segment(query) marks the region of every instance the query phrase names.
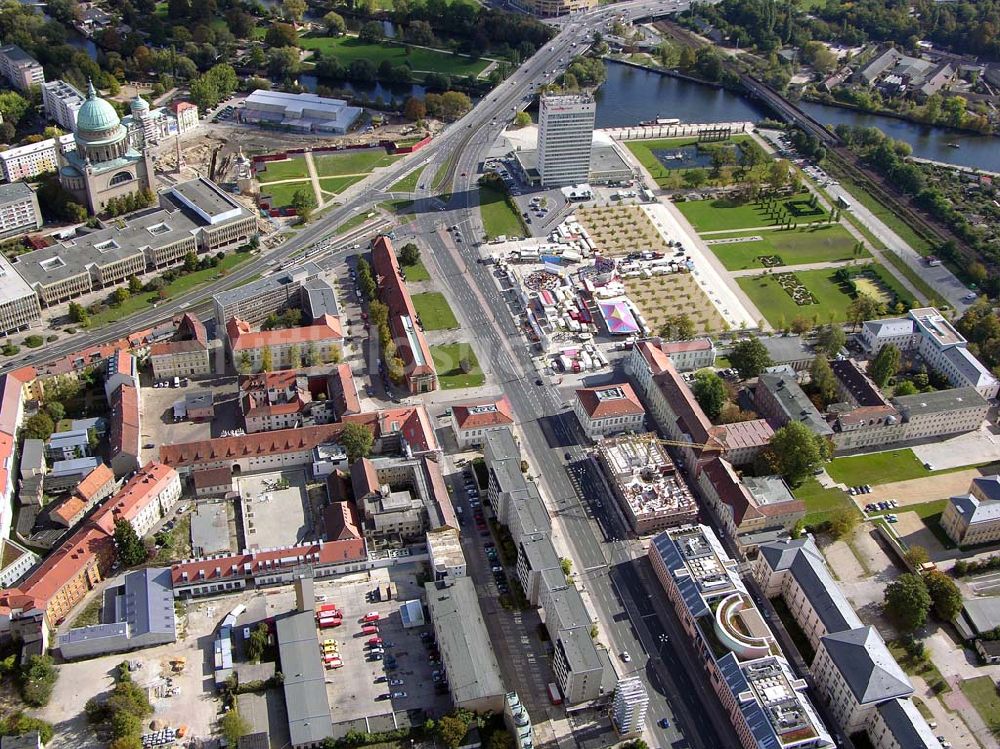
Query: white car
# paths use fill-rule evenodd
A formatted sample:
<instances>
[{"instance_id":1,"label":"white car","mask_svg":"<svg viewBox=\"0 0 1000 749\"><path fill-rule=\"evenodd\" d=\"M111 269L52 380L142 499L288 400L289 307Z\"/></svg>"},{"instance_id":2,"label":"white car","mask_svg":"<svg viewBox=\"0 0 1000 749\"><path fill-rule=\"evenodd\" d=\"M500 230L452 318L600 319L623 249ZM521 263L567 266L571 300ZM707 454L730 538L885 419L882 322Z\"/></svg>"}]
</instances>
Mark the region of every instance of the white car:
<instances>
[{"instance_id":1,"label":"white car","mask_svg":"<svg viewBox=\"0 0 1000 749\"><path fill-rule=\"evenodd\" d=\"M631 657L629 653L627 651L623 651L620 656L622 661L627 663L631 661Z\"/></svg>"}]
</instances>

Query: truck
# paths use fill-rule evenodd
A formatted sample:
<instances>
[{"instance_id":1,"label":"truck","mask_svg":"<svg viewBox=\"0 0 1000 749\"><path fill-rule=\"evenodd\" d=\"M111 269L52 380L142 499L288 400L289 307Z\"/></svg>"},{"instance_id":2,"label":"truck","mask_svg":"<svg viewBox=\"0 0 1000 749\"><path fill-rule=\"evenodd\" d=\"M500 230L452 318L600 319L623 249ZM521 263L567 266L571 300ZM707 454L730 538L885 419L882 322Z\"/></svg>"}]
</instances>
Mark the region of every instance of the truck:
<instances>
[{"instance_id":1,"label":"truck","mask_svg":"<svg viewBox=\"0 0 1000 749\"><path fill-rule=\"evenodd\" d=\"M554 705L560 705L563 701L562 697L557 686L554 682L549 682L547 686L548 695L551 703Z\"/></svg>"},{"instance_id":2,"label":"truck","mask_svg":"<svg viewBox=\"0 0 1000 749\"><path fill-rule=\"evenodd\" d=\"M367 613L362 619L362 623L371 623L378 622L380 618L380 613L373 611Z\"/></svg>"},{"instance_id":3,"label":"truck","mask_svg":"<svg viewBox=\"0 0 1000 749\"><path fill-rule=\"evenodd\" d=\"M377 635L379 631L378 627L373 624L362 627L362 635Z\"/></svg>"},{"instance_id":4,"label":"truck","mask_svg":"<svg viewBox=\"0 0 1000 749\"><path fill-rule=\"evenodd\" d=\"M323 617L318 620L318 624L321 629L330 628L341 626L343 622L341 618L333 617Z\"/></svg>"},{"instance_id":5,"label":"truck","mask_svg":"<svg viewBox=\"0 0 1000 749\"><path fill-rule=\"evenodd\" d=\"M337 615L341 615L339 611L335 604L331 603L326 603L328 604L323 604L316 607L316 612L317 616L323 615L326 612Z\"/></svg>"}]
</instances>

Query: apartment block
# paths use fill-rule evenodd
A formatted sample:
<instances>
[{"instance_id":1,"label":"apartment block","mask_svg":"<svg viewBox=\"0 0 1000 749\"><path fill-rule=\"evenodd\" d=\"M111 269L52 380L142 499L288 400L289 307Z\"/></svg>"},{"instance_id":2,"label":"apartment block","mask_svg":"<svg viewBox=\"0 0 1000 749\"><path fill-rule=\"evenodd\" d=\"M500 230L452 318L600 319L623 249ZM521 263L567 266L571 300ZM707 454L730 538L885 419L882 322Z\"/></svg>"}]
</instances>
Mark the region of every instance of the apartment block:
<instances>
[{"instance_id":1,"label":"apartment block","mask_svg":"<svg viewBox=\"0 0 1000 749\"><path fill-rule=\"evenodd\" d=\"M22 91L27 91L34 86L41 86L45 81L43 68L34 58L18 46L12 44L0 46L0 73L16 88Z\"/></svg>"},{"instance_id":2,"label":"apartment block","mask_svg":"<svg viewBox=\"0 0 1000 749\"><path fill-rule=\"evenodd\" d=\"M451 410L452 427L459 447L465 449L482 445L485 432L490 429L512 427L514 423L511 403L505 395L499 398L479 400L474 402L455 405Z\"/></svg>"},{"instance_id":3,"label":"apartment block","mask_svg":"<svg viewBox=\"0 0 1000 749\"><path fill-rule=\"evenodd\" d=\"M40 228L42 224L42 219L35 191L22 181L0 185L0 240Z\"/></svg>"},{"instance_id":4,"label":"apartment block","mask_svg":"<svg viewBox=\"0 0 1000 749\"><path fill-rule=\"evenodd\" d=\"M216 325L218 330L224 330L231 319L235 317L246 322L252 326L259 326L269 315L289 309L302 307L302 288L308 279L318 276L322 273L322 269L314 263L307 263L293 269L281 270L251 283L218 293L213 298Z\"/></svg>"},{"instance_id":5,"label":"apartment block","mask_svg":"<svg viewBox=\"0 0 1000 749\"><path fill-rule=\"evenodd\" d=\"M573 407L578 420L590 439L596 441L603 437L624 432L636 432L644 430L645 410L629 383L622 383L596 387L576 389Z\"/></svg>"},{"instance_id":6,"label":"apartment block","mask_svg":"<svg viewBox=\"0 0 1000 749\"><path fill-rule=\"evenodd\" d=\"M194 315L187 313L179 320L175 334L169 340L156 343L151 346L149 356L153 371L155 379L168 379L174 377L200 376L212 373L211 354L207 332L203 323Z\"/></svg>"},{"instance_id":7,"label":"apartment block","mask_svg":"<svg viewBox=\"0 0 1000 749\"><path fill-rule=\"evenodd\" d=\"M121 488L111 501L102 507L102 512L110 512L115 520L126 520L131 523L138 536L142 537L146 535L155 523L167 514L180 498L182 489L180 479L176 470L163 464L154 462L146 465Z\"/></svg>"},{"instance_id":8,"label":"apartment block","mask_svg":"<svg viewBox=\"0 0 1000 749\"><path fill-rule=\"evenodd\" d=\"M596 102L591 94L574 94L570 95L543 95L540 101L538 147L538 168L543 186L561 186L587 183L590 171L593 135L596 112Z\"/></svg>"},{"instance_id":9,"label":"apartment block","mask_svg":"<svg viewBox=\"0 0 1000 749\"><path fill-rule=\"evenodd\" d=\"M72 132L76 130L77 115L86 99L82 93L70 84L62 80L56 80L42 84L41 88L44 110L47 117L55 122L66 131Z\"/></svg>"},{"instance_id":10,"label":"apartment block","mask_svg":"<svg viewBox=\"0 0 1000 749\"><path fill-rule=\"evenodd\" d=\"M68 150L75 150L74 134L70 133L57 138L53 138L26 145L13 148L0 152L0 170L5 181L10 182L33 179L43 173L56 171L59 166L59 153Z\"/></svg>"},{"instance_id":11,"label":"apartment block","mask_svg":"<svg viewBox=\"0 0 1000 749\"><path fill-rule=\"evenodd\" d=\"M237 369L246 372L259 372L265 369L300 368L304 359L321 364L340 359L343 336L339 319L325 314L320 320L309 326L254 332L248 322L235 318L228 322L226 329L231 359ZM270 358L270 363L266 362L265 355Z\"/></svg>"},{"instance_id":12,"label":"apartment block","mask_svg":"<svg viewBox=\"0 0 1000 749\"><path fill-rule=\"evenodd\" d=\"M32 288L17 274L9 261L4 257L0 257L0 333L6 334L25 329L40 320L41 310L37 296Z\"/></svg>"},{"instance_id":13,"label":"apartment block","mask_svg":"<svg viewBox=\"0 0 1000 749\"><path fill-rule=\"evenodd\" d=\"M740 578L736 561L727 556L715 534L706 526L689 525L664 532L655 537L649 549L649 558L667 597L674 607L698 657L702 661L713 687L745 749L759 749L763 747L832 747L836 745L811 702L805 681L794 676L774 636Z\"/></svg>"},{"instance_id":14,"label":"apartment block","mask_svg":"<svg viewBox=\"0 0 1000 749\"><path fill-rule=\"evenodd\" d=\"M968 494L951 497L945 507L941 521L941 526L949 537L959 546L970 546L1000 540L1000 477L993 475L973 479Z\"/></svg>"},{"instance_id":15,"label":"apartment block","mask_svg":"<svg viewBox=\"0 0 1000 749\"><path fill-rule=\"evenodd\" d=\"M645 727L649 698L641 679L634 677L619 680L616 688L611 710L612 721L620 736L625 736L641 734Z\"/></svg>"},{"instance_id":16,"label":"apartment block","mask_svg":"<svg viewBox=\"0 0 1000 749\"><path fill-rule=\"evenodd\" d=\"M667 355L679 371L693 371L715 365L716 349L713 341L708 336L691 340L671 341L661 341L660 346L661 351Z\"/></svg>"}]
</instances>

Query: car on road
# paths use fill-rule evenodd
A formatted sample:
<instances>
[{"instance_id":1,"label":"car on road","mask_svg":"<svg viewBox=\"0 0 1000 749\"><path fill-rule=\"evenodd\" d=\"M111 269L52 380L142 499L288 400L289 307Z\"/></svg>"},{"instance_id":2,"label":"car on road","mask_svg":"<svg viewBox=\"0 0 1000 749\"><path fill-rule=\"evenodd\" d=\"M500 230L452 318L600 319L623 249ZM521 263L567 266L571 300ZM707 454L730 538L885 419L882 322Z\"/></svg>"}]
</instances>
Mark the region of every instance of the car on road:
<instances>
[{"instance_id":1,"label":"car on road","mask_svg":"<svg viewBox=\"0 0 1000 749\"><path fill-rule=\"evenodd\" d=\"M627 663L631 661L631 657L629 653L627 651L623 651L620 656L622 661Z\"/></svg>"},{"instance_id":2,"label":"car on road","mask_svg":"<svg viewBox=\"0 0 1000 749\"><path fill-rule=\"evenodd\" d=\"M659 727L664 729L669 728L670 724L668 718L662 718L656 723Z\"/></svg>"},{"instance_id":3,"label":"car on road","mask_svg":"<svg viewBox=\"0 0 1000 749\"><path fill-rule=\"evenodd\" d=\"M393 679L389 681L390 686L403 686L404 684L404 680L400 679Z\"/></svg>"}]
</instances>

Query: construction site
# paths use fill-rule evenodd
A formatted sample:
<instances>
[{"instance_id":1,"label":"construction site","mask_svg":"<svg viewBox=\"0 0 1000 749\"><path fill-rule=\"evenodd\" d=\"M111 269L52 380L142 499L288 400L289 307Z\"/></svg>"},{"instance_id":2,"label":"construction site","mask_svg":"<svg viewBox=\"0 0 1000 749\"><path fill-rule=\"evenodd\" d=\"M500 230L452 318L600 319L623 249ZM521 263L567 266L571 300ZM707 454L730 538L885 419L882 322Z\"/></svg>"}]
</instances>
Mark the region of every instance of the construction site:
<instances>
[{"instance_id":1,"label":"construction site","mask_svg":"<svg viewBox=\"0 0 1000 749\"><path fill-rule=\"evenodd\" d=\"M602 440L596 448L596 456L623 514L636 535L647 535L659 532L667 528L695 522L698 514L698 507L692 494L663 445L654 433L626 434Z\"/></svg>"}]
</instances>

